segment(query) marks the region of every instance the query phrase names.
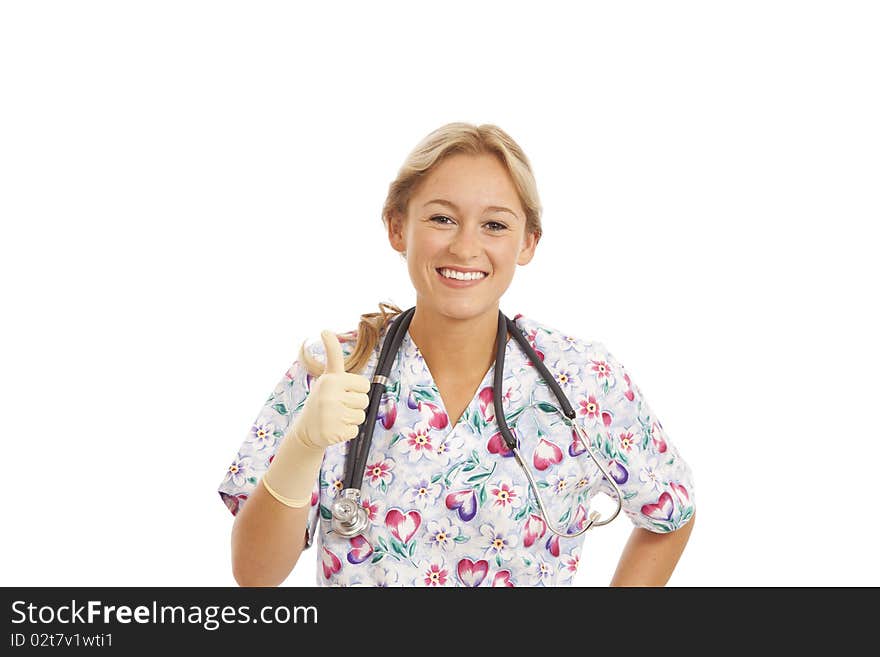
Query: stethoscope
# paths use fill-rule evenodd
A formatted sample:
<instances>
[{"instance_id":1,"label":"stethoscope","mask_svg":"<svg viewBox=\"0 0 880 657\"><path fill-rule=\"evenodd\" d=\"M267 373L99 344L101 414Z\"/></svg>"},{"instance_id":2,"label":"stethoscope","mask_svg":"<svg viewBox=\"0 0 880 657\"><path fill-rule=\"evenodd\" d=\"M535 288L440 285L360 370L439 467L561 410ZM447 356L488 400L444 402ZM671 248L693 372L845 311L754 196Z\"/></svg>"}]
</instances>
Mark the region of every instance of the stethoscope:
<instances>
[{"instance_id":1,"label":"stethoscope","mask_svg":"<svg viewBox=\"0 0 880 657\"><path fill-rule=\"evenodd\" d=\"M592 527L606 525L616 518L622 507L622 494L616 482L593 452L588 436L574 419L576 414L555 379L515 324L499 310L496 357L494 375L494 401L495 418L507 446L513 453L517 462L525 473L547 526L553 533L566 538L578 537ZM555 394L567 421L576 431L589 454L615 492L617 500L617 508L609 518L600 520L598 512L590 513L586 526L575 534L558 531L549 519L537 486L517 447L516 441L505 420L501 399L507 331L509 331ZM358 436L349 442L344 481L345 487L332 506L332 530L348 539L362 533L370 523L367 511L360 503L360 489L381 398L388 386L388 376L392 363L391 354L397 354L415 310L413 306L393 321L383 345L371 384L368 408L365 420L360 426Z\"/></svg>"}]
</instances>

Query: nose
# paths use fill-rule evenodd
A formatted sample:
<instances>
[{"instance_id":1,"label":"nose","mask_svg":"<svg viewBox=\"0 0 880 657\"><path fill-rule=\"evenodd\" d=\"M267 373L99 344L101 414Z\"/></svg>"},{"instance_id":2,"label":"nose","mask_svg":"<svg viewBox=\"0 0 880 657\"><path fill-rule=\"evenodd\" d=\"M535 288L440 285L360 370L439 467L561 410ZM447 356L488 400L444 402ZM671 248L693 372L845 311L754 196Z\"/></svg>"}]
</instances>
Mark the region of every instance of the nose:
<instances>
[{"instance_id":1,"label":"nose","mask_svg":"<svg viewBox=\"0 0 880 657\"><path fill-rule=\"evenodd\" d=\"M450 253L456 256L462 261L468 261L480 255L483 251L483 247L480 240L479 227L472 224L468 224L456 231L450 243L449 248Z\"/></svg>"}]
</instances>

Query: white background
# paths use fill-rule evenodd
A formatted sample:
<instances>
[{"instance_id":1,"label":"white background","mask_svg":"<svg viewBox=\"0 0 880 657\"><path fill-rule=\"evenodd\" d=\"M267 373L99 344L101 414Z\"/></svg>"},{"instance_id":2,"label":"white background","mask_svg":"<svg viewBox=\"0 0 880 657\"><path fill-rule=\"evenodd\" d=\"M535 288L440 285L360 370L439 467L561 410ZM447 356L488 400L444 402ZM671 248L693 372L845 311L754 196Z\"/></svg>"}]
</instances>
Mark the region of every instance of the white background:
<instances>
[{"instance_id":1,"label":"white background","mask_svg":"<svg viewBox=\"0 0 880 657\"><path fill-rule=\"evenodd\" d=\"M878 10L871 2L764 2L564 3L447 1L442 3L8 2L0 7L0 273L2 277L2 447L3 521L0 570L2 585L231 585L230 514L215 491L259 409L306 339L317 340L323 328L344 332L384 300L408 308L416 299L404 264L389 245L379 216L385 193L409 150L429 131L452 120L499 124L531 158L544 208L544 235L532 263L519 268L500 308L510 317L519 312L584 339L601 340L625 365L695 474L699 517L670 586L880 585L878 551L877 246L880 121ZM631 526L622 518L587 535L576 585L607 586ZM304 552L286 585L314 585L316 551Z\"/></svg>"}]
</instances>

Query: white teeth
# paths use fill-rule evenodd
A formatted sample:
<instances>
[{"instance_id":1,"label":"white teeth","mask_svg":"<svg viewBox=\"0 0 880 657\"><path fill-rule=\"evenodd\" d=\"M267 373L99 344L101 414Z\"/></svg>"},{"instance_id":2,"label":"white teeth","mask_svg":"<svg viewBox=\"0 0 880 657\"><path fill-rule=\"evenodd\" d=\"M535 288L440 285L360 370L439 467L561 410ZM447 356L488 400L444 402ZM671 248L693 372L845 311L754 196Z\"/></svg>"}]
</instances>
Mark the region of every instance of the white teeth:
<instances>
[{"instance_id":1,"label":"white teeth","mask_svg":"<svg viewBox=\"0 0 880 657\"><path fill-rule=\"evenodd\" d=\"M445 277L460 280L473 280L485 277L486 274L479 272L474 272L464 273L449 269L439 269L440 273Z\"/></svg>"}]
</instances>

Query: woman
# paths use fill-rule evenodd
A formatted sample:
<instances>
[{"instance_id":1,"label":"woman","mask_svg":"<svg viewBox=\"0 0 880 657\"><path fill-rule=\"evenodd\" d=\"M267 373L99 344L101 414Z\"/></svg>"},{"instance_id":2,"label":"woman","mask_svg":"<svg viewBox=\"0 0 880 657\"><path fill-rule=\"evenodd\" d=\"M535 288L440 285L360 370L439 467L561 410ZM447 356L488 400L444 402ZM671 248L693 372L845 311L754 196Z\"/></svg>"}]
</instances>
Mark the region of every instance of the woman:
<instances>
[{"instance_id":1,"label":"woman","mask_svg":"<svg viewBox=\"0 0 880 657\"><path fill-rule=\"evenodd\" d=\"M330 509L345 487L345 457L365 417L371 378L391 323L402 309L380 303L380 313L362 315L358 330L337 336L324 330L321 343L305 346L268 399L218 490L235 518L232 537L233 573L242 586L278 585L286 579L302 552L318 537L318 585L467 586L569 585L578 565L591 499L599 492L614 494L580 437L561 417L556 397L508 332L502 394L505 419L516 437L524 465L530 467L548 515L544 517L527 477L500 433L492 400L500 299L512 281L515 266L530 263L541 235L540 203L528 159L515 142L497 126L450 123L427 136L410 155L390 188L382 215L392 247L404 256L417 296L415 310L392 364L365 465L360 501L370 520L364 532L350 538L332 530ZM622 365L598 342L584 341L518 313L513 320L569 399L593 449L622 494L622 509L635 526L610 585L665 585L692 531L695 510L692 474Z\"/></svg>"}]
</instances>

